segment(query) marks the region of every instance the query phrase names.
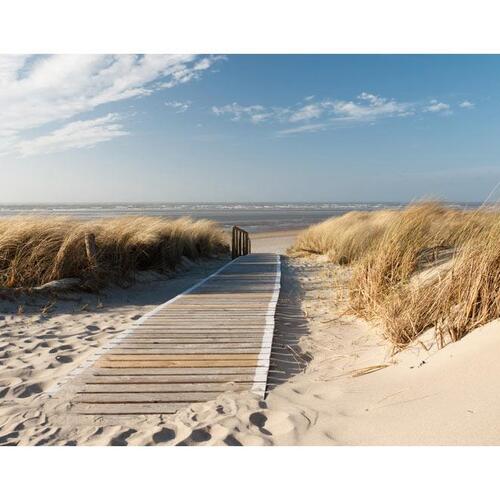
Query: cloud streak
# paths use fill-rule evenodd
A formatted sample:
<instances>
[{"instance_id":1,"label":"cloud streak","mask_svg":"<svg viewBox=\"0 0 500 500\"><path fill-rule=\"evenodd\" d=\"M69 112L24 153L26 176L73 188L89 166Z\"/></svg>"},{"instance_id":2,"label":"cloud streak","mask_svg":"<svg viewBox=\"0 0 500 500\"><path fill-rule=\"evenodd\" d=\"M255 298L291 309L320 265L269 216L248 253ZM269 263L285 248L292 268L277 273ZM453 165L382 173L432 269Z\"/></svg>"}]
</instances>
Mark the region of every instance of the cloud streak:
<instances>
[{"instance_id":1,"label":"cloud streak","mask_svg":"<svg viewBox=\"0 0 500 500\"><path fill-rule=\"evenodd\" d=\"M242 105L236 102L228 105L212 107L212 112L218 116L225 116L236 122L249 122L255 125L266 123L282 127L277 132L277 136L289 136L295 134L320 131L344 124L361 124L374 123L383 119L408 117L419 113L452 114L452 108L449 104L433 99L426 103L404 102L362 91L356 98L351 100L329 99L317 100L313 95L306 97L303 101L287 107L267 107L259 104L249 105ZM470 108L475 105L467 100L457 104L461 108Z\"/></svg>"},{"instance_id":2,"label":"cloud streak","mask_svg":"<svg viewBox=\"0 0 500 500\"><path fill-rule=\"evenodd\" d=\"M197 79L218 60L221 56L167 55L52 55L50 56L0 56L0 140L0 146L21 150L15 145L34 141L24 141L22 133L46 126L57 126L84 113L90 112L103 105L145 96L164 88L170 88ZM86 121L78 121L79 126ZM40 139L49 137L43 134ZM109 119L107 114L103 119Z\"/></svg>"},{"instance_id":3,"label":"cloud streak","mask_svg":"<svg viewBox=\"0 0 500 500\"><path fill-rule=\"evenodd\" d=\"M394 99L389 99L364 92L354 100L314 100L314 96L307 96L304 101L288 107L267 107L258 104L245 106L235 102L229 105L212 107L212 112L218 116L227 116L233 121L247 121L253 124L269 123L294 126L278 131L278 135L284 136L304 132L312 132L322 130L327 128L335 123L344 122L372 122L383 118L408 116L414 113L414 106L409 103L399 102ZM321 123L315 122L322 119Z\"/></svg>"},{"instance_id":4,"label":"cloud streak","mask_svg":"<svg viewBox=\"0 0 500 500\"><path fill-rule=\"evenodd\" d=\"M15 143L12 147L18 154L21 157L50 154L75 149L90 148L100 143L109 141L115 138L125 136L129 134L120 122L121 116L115 113L110 113L102 117L91 120L81 120L72 122L45 135L39 136L30 140L21 140Z\"/></svg>"},{"instance_id":5,"label":"cloud streak","mask_svg":"<svg viewBox=\"0 0 500 500\"><path fill-rule=\"evenodd\" d=\"M447 114L451 113L450 106L451 105L432 99L434 100L431 100L429 105L424 107L424 111L426 112L437 113L447 113Z\"/></svg>"},{"instance_id":6,"label":"cloud streak","mask_svg":"<svg viewBox=\"0 0 500 500\"><path fill-rule=\"evenodd\" d=\"M183 113L187 111L191 106L191 101L169 101L165 102L165 106L166 106L173 109L178 113Z\"/></svg>"}]
</instances>

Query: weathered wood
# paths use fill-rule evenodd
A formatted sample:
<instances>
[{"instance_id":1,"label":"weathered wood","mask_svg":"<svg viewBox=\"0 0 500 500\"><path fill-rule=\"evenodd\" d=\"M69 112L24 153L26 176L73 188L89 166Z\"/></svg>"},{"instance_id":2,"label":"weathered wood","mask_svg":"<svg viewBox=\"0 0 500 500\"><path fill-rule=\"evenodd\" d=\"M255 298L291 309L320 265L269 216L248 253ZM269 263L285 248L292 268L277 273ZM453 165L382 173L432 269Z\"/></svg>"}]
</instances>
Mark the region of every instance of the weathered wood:
<instances>
[{"instance_id":1,"label":"weathered wood","mask_svg":"<svg viewBox=\"0 0 500 500\"><path fill-rule=\"evenodd\" d=\"M179 393L183 394L190 393L220 393L226 391L238 391L247 390L251 388L253 381L242 382L229 381L213 383L201 382L192 382L171 384L159 383L145 383L135 384L130 382L101 384L87 384L82 392L85 394L93 394L124 393L128 394L135 393L145 394L152 393Z\"/></svg>"},{"instance_id":2,"label":"weathered wood","mask_svg":"<svg viewBox=\"0 0 500 500\"><path fill-rule=\"evenodd\" d=\"M160 414L171 414L175 413L181 409L186 407L186 403L151 403L129 404L118 403L112 404L88 404L80 403L75 405L73 412L80 415L137 415Z\"/></svg>"},{"instance_id":3,"label":"weathered wood","mask_svg":"<svg viewBox=\"0 0 500 500\"><path fill-rule=\"evenodd\" d=\"M246 255L250 253L250 240L249 233L242 229L237 226L233 226L232 231L232 235L231 254L233 259Z\"/></svg>"},{"instance_id":4,"label":"weathered wood","mask_svg":"<svg viewBox=\"0 0 500 500\"><path fill-rule=\"evenodd\" d=\"M89 264L89 268L94 272L97 268L97 251L95 235L92 233L86 233L85 236L85 247L87 259Z\"/></svg>"},{"instance_id":5,"label":"weathered wood","mask_svg":"<svg viewBox=\"0 0 500 500\"><path fill-rule=\"evenodd\" d=\"M252 383L254 379L253 373L246 373L237 374L233 373L221 374L183 374L159 375L152 374L148 375L95 375L82 379L87 387L116 384L118 385L129 384L136 385L140 384L144 386L161 384L163 388L177 387L187 384L191 386L201 383L205 384L212 383L235 383L239 384L246 383ZM262 378L260 382L266 382Z\"/></svg>"},{"instance_id":6,"label":"weathered wood","mask_svg":"<svg viewBox=\"0 0 500 500\"><path fill-rule=\"evenodd\" d=\"M172 368L191 368L198 367L202 368L223 367L252 367L265 366L265 362L260 362L256 360L243 359L237 360L187 360L113 360L99 361L97 364L98 367L109 368Z\"/></svg>"},{"instance_id":7,"label":"weathered wood","mask_svg":"<svg viewBox=\"0 0 500 500\"><path fill-rule=\"evenodd\" d=\"M137 357L140 355L148 354L155 355L163 354L168 355L174 355L180 357L184 355L205 354L209 354L213 355L220 354L224 356L231 354L237 354L244 353L258 355L261 351L266 352L268 350L261 349L260 345L237 347L232 346L222 347L218 345L215 347L208 347L205 345L196 345L192 347L187 346L169 347L153 347L135 346L131 348L122 347L121 345L119 349L114 349L114 357L118 354L125 355L132 353L131 355Z\"/></svg>"},{"instance_id":8,"label":"weathered wood","mask_svg":"<svg viewBox=\"0 0 500 500\"><path fill-rule=\"evenodd\" d=\"M186 403L208 401L220 395L220 391L214 391L212 392L194 392L174 393L150 393L146 392L138 393L88 393L86 392L77 394L73 402L80 403L157 403L180 402L188 402Z\"/></svg>"},{"instance_id":9,"label":"weathered wood","mask_svg":"<svg viewBox=\"0 0 500 500\"><path fill-rule=\"evenodd\" d=\"M92 367L80 376L73 402L73 412L80 414L113 415L132 415L162 413L172 413L192 403L210 400L226 390L245 390L264 391L272 344L269 329L274 319L274 309L269 307L271 300L275 306L279 260L275 255L255 254L241 257L196 288L159 308L154 314L143 317L136 326L121 339L111 343ZM234 249L239 255L250 252L250 244L241 232L234 232Z\"/></svg>"},{"instance_id":10,"label":"weathered wood","mask_svg":"<svg viewBox=\"0 0 500 500\"><path fill-rule=\"evenodd\" d=\"M97 368L92 371L92 375L100 377L111 376L133 376L137 375L150 377L159 375L166 376L174 376L183 377L187 375L207 376L212 375L234 375L235 379L242 375L254 375L255 371L253 367L195 367L173 368L166 367L154 368L144 368L140 367L136 368Z\"/></svg>"}]
</instances>

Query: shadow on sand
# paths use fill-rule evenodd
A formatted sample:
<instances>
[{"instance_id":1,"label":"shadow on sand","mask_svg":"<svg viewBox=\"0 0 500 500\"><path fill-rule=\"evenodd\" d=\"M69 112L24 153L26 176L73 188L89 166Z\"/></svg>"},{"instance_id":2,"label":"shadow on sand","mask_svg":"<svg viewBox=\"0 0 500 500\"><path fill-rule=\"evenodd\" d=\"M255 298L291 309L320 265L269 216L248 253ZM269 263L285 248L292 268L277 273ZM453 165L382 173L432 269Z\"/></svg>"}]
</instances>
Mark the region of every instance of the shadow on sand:
<instances>
[{"instance_id":1,"label":"shadow on sand","mask_svg":"<svg viewBox=\"0 0 500 500\"><path fill-rule=\"evenodd\" d=\"M275 320L275 327L266 394L275 387L285 382L296 374L303 372L310 360L309 356L302 352L298 344L301 337L309 334L308 322L301 308L301 304L304 293L301 285L290 264L288 256L281 256L282 267L281 286L280 296L277 304Z\"/></svg>"}]
</instances>

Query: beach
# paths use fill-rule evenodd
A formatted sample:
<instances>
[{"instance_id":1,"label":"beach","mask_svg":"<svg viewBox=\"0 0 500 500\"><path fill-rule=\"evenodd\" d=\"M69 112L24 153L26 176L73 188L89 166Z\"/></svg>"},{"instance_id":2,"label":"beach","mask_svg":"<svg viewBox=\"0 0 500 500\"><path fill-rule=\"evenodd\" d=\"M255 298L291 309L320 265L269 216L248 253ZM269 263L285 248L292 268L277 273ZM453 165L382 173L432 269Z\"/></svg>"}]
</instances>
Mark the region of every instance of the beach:
<instances>
[{"instance_id":1,"label":"beach","mask_svg":"<svg viewBox=\"0 0 500 500\"><path fill-rule=\"evenodd\" d=\"M295 240L296 231L276 231L255 234L251 243L254 252L275 252L282 255L282 294L276 313L275 345L286 341L294 348L286 369L279 365L281 356L271 355L270 384L265 400L250 392L226 392L211 401L191 405L173 415L150 415L115 419L110 423L97 416L74 421L64 416L64 406L55 406L45 395L101 347L128 328L142 315L212 273L227 261L223 259L204 261L181 269L168 279L157 273L142 273L130 288L109 287L98 294L75 293L66 300L48 303L38 298L19 303L2 301L1 334L1 372L0 443L24 445L161 445L475 445L500 443L500 434L496 421L500 406L496 396L500 319L482 326L460 341L439 350L432 330L396 354L384 338L380 328L345 312L345 289L350 269L329 261L325 256L289 257L284 254Z\"/></svg>"}]
</instances>

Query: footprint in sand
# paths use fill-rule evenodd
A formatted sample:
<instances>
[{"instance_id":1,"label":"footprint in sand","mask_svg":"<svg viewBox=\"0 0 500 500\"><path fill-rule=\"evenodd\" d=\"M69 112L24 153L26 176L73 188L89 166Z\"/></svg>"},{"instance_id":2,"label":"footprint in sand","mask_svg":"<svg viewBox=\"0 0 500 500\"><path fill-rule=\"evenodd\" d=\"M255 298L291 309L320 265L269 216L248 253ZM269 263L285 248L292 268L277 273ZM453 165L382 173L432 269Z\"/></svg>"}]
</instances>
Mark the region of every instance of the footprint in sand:
<instances>
[{"instance_id":1,"label":"footprint in sand","mask_svg":"<svg viewBox=\"0 0 500 500\"><path fill-rule=\"evenodd\" d=\"M184 446L195 445L198 443L205 442L210 440L212 436L209 432L209 427L205 427L207 428L202 428L193 430L188 438L178 443L177 446Z\"/></svg>"},{"instance_id":2,"label":"footprint in sand","mask_svg":"<svg viewBox=\"0 0 500 500\"><path fill-rule=\"evenodd\" d=\"M94 332L98 331L101 329L98 326L94 325L88 325L85 327L87 331Z\"/></svg>"},{"instance_id":3,"label":"footprint in sand","mask_svg":"<svg viewBox=\"0 0 500 500\"><path fill-rule=\"evenodd\" d=\"M127 439L133 434L137 432L135 429L130 429L128 430L123 432L117 436L111 439L110 444L112 446L127 446L128 444Z\"/></svg>"},{"instance_id":4,"label":"footprint in sand","mask_svg":"<svg viewBox=\"0 0 500 500\"><path fill-rule=\"evenodd\" d=\"M18 389L22 389L22 393L21 391L17 396L19 398L26 398L31 396L35 394L41 393L43 391L42 387L38 384L34 383L36 384L31 384L26 386L22 386ZM17 389L16 390L15 392L17 392Z\"/></svg>"},{"instance_id":5,"label":"footprint in sand","mask_svg":"<svg viewBox=\"0 0 500 500\"><path fill-rule=\"evenodd\" d=\"M249 419L250 423L258 427L261 432L266 435L272 435L272 433L264 427L265 424L267 420L267 416L264 413L260 412L255 412L250 415Z\"/></svg>"},{"instance_id":6,"label":"footprint in sand","mask_svg":"<svg viewBox=\"0 0 500 500\"><path fill-rule=\"evenodd\" d=\"M57 357L56 355L56 360L60 362L61 363L69 363L73 361L73 358L70 356L62 355L58 355Z\"/></svg>"},{"instance_id":7,"label":"footprint in sand","mask_svg":"<svg viewBox=\"0 0 500 500\"><path fill-rule=\"evenodd\" d=\"M156 444L169 441L175 438L176 434L174 430L167 427L163 427L160 431L156 432L152 437L153 440Z\"/></svg>"},{"instance_id":8,"label":"footprint in sand","mask_svg":"<svg viewBox=\"0 0 500 500\"><path fill-rule=\"evenodd\" d=\"M9 441L16 438L20 435L19 434L18 432L12 432L3 436L0 436L0 445L16 446L19 443L16 441Z\"/></svg>"},{"instance_id":9,"label":"footprint in sand","mask_svg":"<svg viewBox=\"0 0 500 500\"><path fill-rule=\"evenodd\" d=\"M242 446L242 443L231 434L229 434L223 441L226 445L231 446Z\"/></svg>"}]
</instances>

